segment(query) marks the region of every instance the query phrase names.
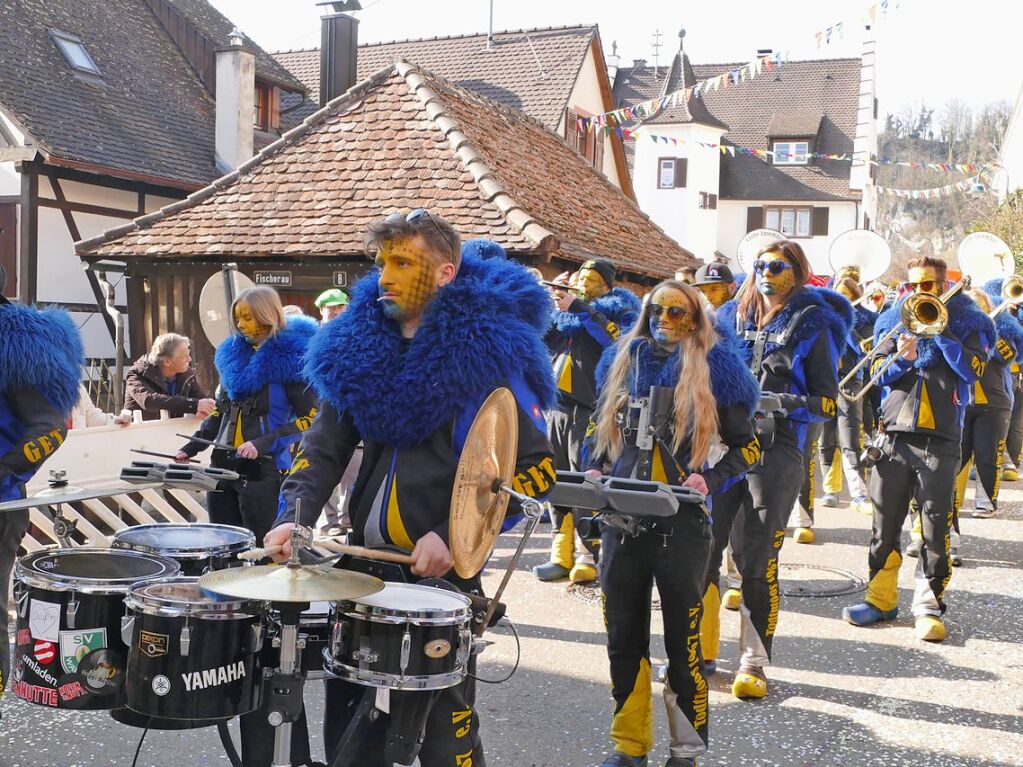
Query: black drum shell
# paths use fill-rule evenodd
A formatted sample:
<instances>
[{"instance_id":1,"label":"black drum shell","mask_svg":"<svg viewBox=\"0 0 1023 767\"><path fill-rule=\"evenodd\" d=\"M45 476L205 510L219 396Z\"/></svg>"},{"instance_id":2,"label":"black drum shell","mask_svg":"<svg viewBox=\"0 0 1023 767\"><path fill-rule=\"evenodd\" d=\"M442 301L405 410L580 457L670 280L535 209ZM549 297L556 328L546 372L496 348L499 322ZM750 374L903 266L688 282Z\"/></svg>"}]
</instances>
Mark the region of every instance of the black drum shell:
<instances>
[{"instance_id":1,"label":"black drum shell","mask_svg":"<svg viewBox=\"0 0 1023 767\"><path fill-rule=\"evenodd\" d=\"M204 523L183 524L169 523L160 523L126 528L114 534L111 543L112 548L120 548L172 558L179 563L182 576L198 577L209 572L250 564L238 559L238 554L254 547L255 540L250 531L233 526ZM154 541L140 542L132 538L140 532L148 532L151 537L159 539L161 530L171 536L182 527L196 531L204 528L208 530L211 536L209 543L211 552L216 553L202 554L197 550L201 548L198 542L185 553L169 545L162 545ZM249 541L238 541L229 544L213 539L219 529L231 533L248 533L251 537Z\"/></svg>"},{"instance_id":2,"label":"black drum shell","mask_svg":"<svg viewBox=\"0 0 1023 767\"><path fill-rule=\"evenodd\" d=\"M464 676L464 664L467 657L466 644L471 641L467 621L436 625L420 625L410 622L370 620L368 616L354 616L346 610L346 603L342 602L331 613L332 634L329 647L323 651L323 665L328 674L367 685L395 689L440 689L458 684ZM426 648L439 642L446 642L450 650L440 657L430 657ZM401 666L402 647L406 631L410 637L408 665L403 672ZM358 660L359 650L369 651L377 656L376 660Z\"/></svg>"},{"instance_id":3,"label":"black drum shell","mask_svg":"<svg viewBox=\"0 0 1023 767\"><path fill-rule=\"evenodd\" d=\"M262 666L260 650L263 629L262 616L238 614L201 618L194 615L166 617L133 610L134 622L128 660L129 673L126 686L126 702L129 709L145 716L182 720L224 719L251 712L261 704ZM241 673L233 680L189 690L183 676L222 668L240 669ZM166 652L152 658L141 650L142 632L166 638ZM154 678L164 676L169 681L169 691L162 695L154 692ZM187 622L190 633L188 655L181 655L181 633ZM205 726L206 722L197 722L189 726Z\"/></svg>"}]
</instances>

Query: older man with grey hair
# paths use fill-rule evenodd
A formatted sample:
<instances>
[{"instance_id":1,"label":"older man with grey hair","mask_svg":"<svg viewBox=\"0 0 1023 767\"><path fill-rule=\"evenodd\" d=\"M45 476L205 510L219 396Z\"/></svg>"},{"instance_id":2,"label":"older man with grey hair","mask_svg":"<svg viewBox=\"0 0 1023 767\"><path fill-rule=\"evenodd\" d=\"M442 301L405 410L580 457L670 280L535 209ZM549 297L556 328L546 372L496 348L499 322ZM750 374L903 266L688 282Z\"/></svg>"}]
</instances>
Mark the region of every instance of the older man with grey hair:
<instances>
[{"instance_id":1,"label":"older man with grey hair","mask_svg":"<svg viewBox=\"0 0 1023 767\"><path fill-rule=\"evenodd\" d=\"M142 411L144 421L160 419L160 412L166 409L171 417L180 417L191 413L204 418L215 409L215 400L209 398L199 385L192 365L190 343L187 337L168 332L156 338L149 353L140 358L129 370L126 377L125 409Z\"/></svg>"}]
</instances>

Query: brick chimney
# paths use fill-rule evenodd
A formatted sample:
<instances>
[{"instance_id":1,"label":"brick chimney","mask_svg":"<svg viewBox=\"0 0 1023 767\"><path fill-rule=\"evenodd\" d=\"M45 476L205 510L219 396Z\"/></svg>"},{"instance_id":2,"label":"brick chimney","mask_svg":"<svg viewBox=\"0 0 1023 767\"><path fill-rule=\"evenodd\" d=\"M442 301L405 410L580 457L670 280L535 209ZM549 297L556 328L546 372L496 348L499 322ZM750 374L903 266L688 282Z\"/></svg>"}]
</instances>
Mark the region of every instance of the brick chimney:
<instances>
[{"instance_id":1,"label":"brick chimney","mask_svg":"<svg viewBox=\"0 0 1023 767\"><path fill-rule=\"evenodd\" d=\"M359 2L345 2L330 1L317 3L326 10L321 20L320 77L320 87L319 102L321 107L333 99L350 89L356 83L357 73L358 20L341 10L360 10Z\"/></svg>"},{"instance_id":2,"label":"brick chimney","mask_svg":"<svg viewBox=\"0 0 1023 767\"><path fill-rule=\"evenodd\" d=\"M252 157L254 153L253 139L255 100L255 51L249 47L243 35L236 29L229 35L228 45L216 48L216 94L215 151L217 167L220 172L230 172Z\"/></svg>"}]
</instances>

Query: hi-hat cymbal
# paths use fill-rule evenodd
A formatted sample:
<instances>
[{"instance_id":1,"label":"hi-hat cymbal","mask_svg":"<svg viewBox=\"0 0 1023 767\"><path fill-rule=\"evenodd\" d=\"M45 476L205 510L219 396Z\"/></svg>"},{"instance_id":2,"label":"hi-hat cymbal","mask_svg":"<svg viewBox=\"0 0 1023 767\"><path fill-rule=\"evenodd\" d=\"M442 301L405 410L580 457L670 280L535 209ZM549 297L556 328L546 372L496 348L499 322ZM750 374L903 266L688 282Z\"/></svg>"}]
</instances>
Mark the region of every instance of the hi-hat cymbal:
<instances>
[{"instance_id":1,"label":"hi-hat cymbal","mask_svg":"<svg viewBox=\"0 0 1023 767\"><path fill-rule=\"evenodd\" d=\"M313 566L262 565L258 566L225 569L209 573L200 577L199 584L203 589L214 593L237 598L276 602L299 603L319 601L353 600L380 591L385 587L381 579L360 573L338 569L325 569Z\"/></svg>"},{"instance_id":2,"label":"hi-hat cymbal","mask_svg":"<svg viewBox=\"0 0 1023 767\"><path fill-rule=\"evenodd\" d=\"M99 499L120 495L140 492L147 489L153 489L162 487L162 483L146 483L140 484L86 488L71 486L48 488L29 498L14 500L0 504L0 512L13 511L51 506L88 500Z\"/></svg>"},{"instance_id":3,"label":"hi-hat cymbal","mask_svg":"<svg viewBox=\"0 0 1023 767\"><path fill-rule=\"evenodd\" d=\"M507 388L499 388L488 397L476 415L467 435L460 457L452 492L449 520L449 537L454 569L460 577L469 578L477 574L491 553L506 513L510 496L499 491L500 486L511 482L517 454L518 436L517 404L512 393Z\"/></svg>"}]
</instances>

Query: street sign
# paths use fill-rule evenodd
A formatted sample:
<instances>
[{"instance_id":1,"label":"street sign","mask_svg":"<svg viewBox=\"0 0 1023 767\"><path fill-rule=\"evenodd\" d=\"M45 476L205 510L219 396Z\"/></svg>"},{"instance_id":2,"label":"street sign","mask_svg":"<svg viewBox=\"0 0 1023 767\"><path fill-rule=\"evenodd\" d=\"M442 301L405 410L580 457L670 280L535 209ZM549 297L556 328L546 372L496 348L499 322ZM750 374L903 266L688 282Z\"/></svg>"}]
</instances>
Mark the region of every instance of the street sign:
<instances>
[{"instance_id":1,"label":"street sign","mask_svg":"<svg viewBox=\"0 0 1023 767\"><path fill-rule=\"evenodd\" d=\"M333 283L334 287L341 288L348 286L348 273L345 271L335 271L333 274Z\"/></svg>"},{"instance_id":2,"label":"street sign","mask_svg":"<svg viewBox=\"0 0 1023 767\"><path fill-rule=\"evenodd\" d=\"M254 271L254 280L255 284L260 286L281 287L290 287L292 284L292 275L291 271Z\"/></svg>"}]
</instances>

